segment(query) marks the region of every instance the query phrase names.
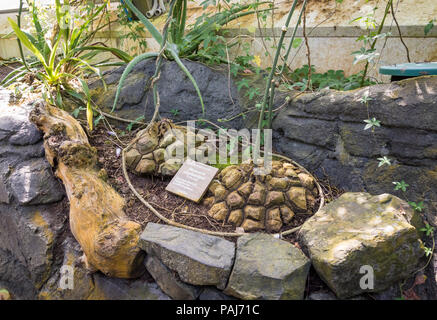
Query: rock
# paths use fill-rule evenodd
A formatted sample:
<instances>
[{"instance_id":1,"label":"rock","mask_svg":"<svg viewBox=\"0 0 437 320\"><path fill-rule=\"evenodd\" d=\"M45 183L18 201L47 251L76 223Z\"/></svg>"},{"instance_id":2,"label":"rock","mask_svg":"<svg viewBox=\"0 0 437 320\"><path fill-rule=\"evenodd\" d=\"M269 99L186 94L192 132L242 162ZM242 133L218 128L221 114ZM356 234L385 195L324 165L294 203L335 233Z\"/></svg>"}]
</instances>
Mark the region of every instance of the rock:
<instances>
[{"instance_id":1,"label":"rock","mask_svg":"<svg viewBox=\"0 0 437 320\"><path fill-rule=\"evenodd\" d=\"M180 160L178 159L169 159L160 165L159 170L160 173L165 176L173 176L175 175L182 165Z\"/></svg>"},{"instance_id":2,"label":"rock","mask_svg":"<svg viewBox=\"0 0 437 320\"><path fill-rule=\"evenodd\" d=\"M229 282L224 292L237 298L250 300L255 299L279 300L303 299L306 281L310 266L310 261L301 251L289 243L282 240L276 239L267 234L259 233L253 234L246 234L238 238L235 264L230 277Z\"/></svg>"},{"instance_id":3,"label":"rock","mask_svg":"<svg viewBox=\"0 0 437 320\"><path fill-rule=\"evenodd\" d=\"M156 166L156 164L154 160L151 160L144 157L146 156L143 156L136 166L135 171L142 174L153 174L155 170Z\"/></svg>"},{"instance_id":4,"label":"rock","mask_svg":"<svg viewBox=\"0 0 437 320\"><path fill-rule=\"evenodd\" d=\"M155 255L166 266L171 270L175 271L183 282L194 285L211 285L221 289L225 288L233 264L235 252L235 245L231 242L221 238L171 226L152 223L148 223L140 238L139 244L149 255Z\"/></svg>"},{"instance_id":5,"label":"rock","mask_svg":"<svg viewBox=\"0 0 437 320\"><path fill-rule=\"evenodd\" d=\"M137 150L138 150L140 154L146 154L153 151L158 145L158 141L156 136L148 134L146 134L139 139L136 144Z\"/></svg>"},{"instance_id":6,"label":"rock","mask_svg":"<svg viewBox=\"0 0 437 320\"><path fill-rule=\"evenodd\" d=\"M2 108L2 112L0 116L0 136L4 136L3 137L2 141L5 137L9 137L9 143L13 145L23 146L28 145L32 145L42 139L42 135L35 125L28 120L28 114L31 109L31 103L26 105L18 106L7 106L6 108Z\"/></svg>"},{"instance_id":7,"label":"rock","mask_svg":"<svg viewBox=\"0 0 437 320\"><path fill-rule=\"evenodd\" d=\"M263 207L257 207L249 205L244 208L244 210L245 216L252 219L259 221L260 221L264 220L265 208Z\"/></svg>"},{"instance_id":8,"label":"rock","mask_svg":"<svg viewBox=\"0 0 437 320\"><path fill-rule=\"evenodd\" d=\"M204 289L203 289L199 297L199 300L236 300L236 299L225 294L223 292L216 289L212 287L208 287Z\"/></svg>"},{"instance_id":9,"label":"rock","mask_svg":"<svg viewBox=\"0 0 437 320\"><path fill-rule=\"evenodd\" d=\"M12 295L18 299L35 299L39 291L50 276L54 269L58 268L59 259L63 257L62 251L58 251L60 244L60 239L68 226L68 208L65 201L44 205L21 206L14 200L10 205L0 205L0 286L7 288Z\"/></svg>"},{"instance_id":10,"label":"rock","mask_svg":"<svg viewBox=\"0 0 437 320\"><path fill-rule=\"evenodd\" d=\"M82 251L79 245L72 236L68 236L59 249L62 254L61 259L54 269L51 276L40 291L38 295L38 299L45 300L169 300L170 298L165 294L161 290L156 283L151 282L152 279L144 277L132 280L124 279L112 278L105 276L99 272L92 273L86 269L81 259ZM73 277L72 281L73 289L62 289L60 286L63 282L60 271L62 266L70 266ZM64 277L68 274L63 274Z\"/></svg>"},{"instance_id":11,"label":"rock","mask_svg":"<svg viewBox=\"0 0 437 320\"><path fill-rule=\"evenodd\" d=\"M314 292L309 295L308 300L338 300L334 293L320 290L321 291Z\"/></svg>"},{"instance_id":12,"label":"rock","mask_svg":"<svg viewBox=\"0 0 437 320\"><path fill-rule=\"evenodd\" d=\"M179 280L165 265L160 262L158 258L149 255L146 259L146 267L148 271L152 276L156 282L163 291L165 293L173 299L180 300L195 300L199 296L200 290L194 286L188 285Z\"/></svg>"},{"instance_id":13,"label":"rock","mask_svg":"<svg viewBox=\"0 0 437 320\"><path fill-rule=\"evenodd\" d=\"M278 191L269 191L266 198L266 206L270 206L279 205L283 204L285 200L283 193Z\"/></svg>"},{"instance_id":14,"label":"rock","mask_svg":"<svg viewBox=\"0 0 437 320\"><path fill-rule=\"evenodd\" d=\"M306 189L305 189L301 187L291 187L287 193L287 195L289 199L298 209L302 211L306 211L307 209L306 194Z\"/></svg>"},{"instance_id":15,"label":"rock","mask_svg":"<svg viewBox=\"0 0 437 320\"><path fill-rule=\"evenodd\" d=\"M208 215L219 221L223 221L226 219L228 212L228 210L225 202L222 202L214 204L208 212Z\"/></svg>"},{"instance_id":16,"label":"rock","mask_svg":"<svg viewBox=\"0 0 437 320\"><path fill-rule=\"evenodd\" d=\"M242 208L245 203L244 199L240 196L238 192L234 191L235 192L231 192L227 197L227 199L226 201L230 209Z\"/></svg>"},{"instance_id":17,"label":"rock","mask_svg":"<svg viewBox=\"0 0 437 320\"><path fill-rule=\"evenodd\" d=\"M266 228L271 232L278 232L281 228L283 224L282 225L280 210L279 208L275 208L267 211L266 224Z\"/></svg>"},{"instance_id":18,"label":"rock","mask_svg":"<svg viewBox=\"0 0 437 320\"><path fill-rule=\"evenodd\" d=\"M46 204L60 201L64 196L63 188L58 180L53 176L51 168L47 161L43 159L27 161L20 164L12 174L9 179L11 187L12 193L21 205L41 204Z\"/></svg>"},{"instance_id":19,"label":"rock","mask_svg":"<svg viewBox=\"0 0 437 320\"><path fill-rule=\"evenodd\" d=\"M264 223L260 221L256 221L249 218L246 218L241 225L241 228L243 228L245 232L250 232L260 230L265 228L265 227Z\"/></svg>"},{"instance_id":20,"label":"rock","mask_svg":"<svg viewBox=\"0 0 437 320\"><path fill-rule=\"evenodd\" d=\"M131 149L127 152L126 153L125 157L126 161L126 165L130 168L135 168L137 165L141 158L141 154L135 149Z\"/></svg>"},{"instance_id":21,"label":"rock","mask_svg":"<svg viewBox=\"0 0 437 320\"><path fill-rule=\"evenodd\" d=\"M8 204L10 200L10 195L7 189L4 181L2 177L0 177L0 203L4 203Z\"/></svg>"},{"instance_id":22,"label":"rock","mask_svg":"<svg viewBox=\"0 0 437 320\"><path fill-rule=\"evenodd\" d=\"M204 118L221 125L216 119L223 119L236 118L226 123L231 128L239 129L243 127L243 121L241 117L234 117L242 112L245 101L243 95L239 93L233 79L229 79L226 66L220 72L201 63L186 60L182 61L197 82L203 98L205 107L205 114L203 114L198 96L191 81L174 61L163 61L160 77L157 86L160 96L160 114L162 118L168 118L180 121ZM146 91L147 83L154 73L155 67L155 60L151 59L137 64L127 78L121 92L115 112L122 117L134 120L145 113L145 120L150 120L153 112L153 98L151 90ZM104 95L101 81L96 81L89 85L94 100L104 111L109 112L112 108L115 96L115 92L122 73L126 67L120 67L109 72L103 76L108 88ZM172 112L173 109L180 110L179 116L175 116Z\"/></svg>"},{"instance_id":23,"label":"rock","mask_svg":"<svg viewBox=\"0 0 437 320\"><path fill-rule=\"evenodd\" d=\"M145 301L154 300L169 300L168 296L162 292L156 283L146 281L142 279L134 280L111 278L105 276L98 273L93 276L95 288L87 298L87 300L147 300Z\"/></svg>"},{"instance_id":24,"label":"rock","mask_svg":"<svg viewBox=\"0 0 437 320\"><path fill-rule=\"evenodd\" d=\"M407 277L416 270L419 259L424 253L422 244L418 237L417 229L409 223L415 220L415 213L406 202L392 195L386 194L375 196L365 193L345 193L339 198L325 206L316 214L305 222L300 231L300 235L303 245L307 248L315 269L320 276L335 293L338 297L343 298L354 296L366 291L378 292ZM374 271L374 288L367 290L360 287L360 281L366 272L361 271L362 266L371 266Z\"/></svg>"}]
</instances>

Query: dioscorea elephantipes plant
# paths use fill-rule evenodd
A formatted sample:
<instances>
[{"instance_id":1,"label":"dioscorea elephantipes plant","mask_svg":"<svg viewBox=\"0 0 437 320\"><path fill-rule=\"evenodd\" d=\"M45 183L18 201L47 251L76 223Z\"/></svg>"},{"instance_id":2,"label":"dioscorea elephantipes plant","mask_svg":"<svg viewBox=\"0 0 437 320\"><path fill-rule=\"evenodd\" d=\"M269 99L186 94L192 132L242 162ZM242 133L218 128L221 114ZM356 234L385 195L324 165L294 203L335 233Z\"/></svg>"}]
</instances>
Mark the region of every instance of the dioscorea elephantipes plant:
<instances>
[{"instance_id":1,"label":"dioscorea elephantipes plant","mask_svg":"<svg viewBox=\"0 0 437 320\"><path fill-rule=\"evenodd\" d=\"M91 43L99 27L92 31L88 30L95 20L108 5L109 0L105 0L101 5L86 13L77 21L70 11L70 0L64 0L62 4L60 0L55 0L56 22L52 27L54 32L51 37L45 36L48 30L43 28L37 9L33 1L28 1L35 34L23 31L20 26L20 12L17 23L9 18L9 22L20 44L24 45L34 56L27 63L23 54L21 54L23 66L10 73L0 84L6 86L16 81L28 73L34 74L39 81L44 85L46 98L53 104L63 108L62 95L67 94L85 102L87 106L87 118L91 131L93 126L93 116L88 87L84 78L89 73L96 75L102 80L99 68L91 61L98 53L103 51L110 52L125 62L132 60L130 56L119 49L102 46L97 43ZM82 93L78 93L72 84L75 81ZM21 9L23 0L19 2Z\"/></svg>"}]
</instances>

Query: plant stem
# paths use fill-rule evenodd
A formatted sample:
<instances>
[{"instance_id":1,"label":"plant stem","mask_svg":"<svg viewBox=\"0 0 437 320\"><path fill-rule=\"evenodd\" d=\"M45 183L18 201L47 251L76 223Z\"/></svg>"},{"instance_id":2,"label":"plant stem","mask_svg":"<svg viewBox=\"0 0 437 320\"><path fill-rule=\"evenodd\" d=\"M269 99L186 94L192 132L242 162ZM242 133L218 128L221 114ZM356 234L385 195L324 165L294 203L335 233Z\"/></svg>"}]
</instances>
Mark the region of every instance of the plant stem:
<instances>
[{"instance_id":1,"label":"plant stem","mask_svg":"<svg viewBox=\"0 0 437 320\"><path fill-rule=\"evenodd\" d=\"M393 1L394 0L389 0L386 6L383 18L378 28L376 36L377 34L378 36L381 32L385 22L387 16ZM369 65L369 61L367 61L364 69L360 84L361 88L362 86L363 88ZM372 50L376 47L375 46L378 39L377 37L372 43L370 50Z\"/></svg>"},{"instance_id":2,"label":"plant stem","mask_svg":"<svg viewBox=\"0 0 437 320\"><path fill-rule=\"evenodd\" d=\"M281 70L280 76L282 76L283 73L287 64L287 61L290 53L293 46L293 44L297 31L298 27L300 24L302 16L306 6L307 0L305 0L302 6L298 19L298 21L294 29L286 54L284 57L284 64Z\"/></svg>"},{"instance_id":3,"label":"plant stem","mask_svg":"<svg viewBox=\"0 0 437 320\"><path fill-rule=\"evenodd\" d=\"M275 56L270 74L266 83L266 87L265 92L263 98L260 114L258 124L258 128L260 131L263 127L264 116L266 105L270 95L273 93L271 89L272 87L272 83L274 75L275 74L278 61L282 47L283 42L292 16L296 7L298 0L294 0L293 4L289 12L286 22L282 31L280 39L277 48ZM256 144L258 147L260 140L260 134L258 134ZM272 109L269 107L269 111Z\"/></svg>"}]
</instances>

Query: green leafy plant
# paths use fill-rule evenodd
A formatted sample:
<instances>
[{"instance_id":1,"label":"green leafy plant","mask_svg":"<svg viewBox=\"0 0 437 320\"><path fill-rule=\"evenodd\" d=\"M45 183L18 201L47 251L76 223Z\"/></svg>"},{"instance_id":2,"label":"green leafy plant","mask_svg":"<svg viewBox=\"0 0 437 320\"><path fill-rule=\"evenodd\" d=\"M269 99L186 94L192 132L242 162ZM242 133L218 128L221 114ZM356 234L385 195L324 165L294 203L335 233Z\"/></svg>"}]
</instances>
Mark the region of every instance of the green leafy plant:
<instances>
[{"instance_id":1,"label":"green leafy plant","mask_svg":"<svg viewBox=\"0 0 437 320\"><path fill-rule=\"evenodd\" d=\"M127 28L126 32L120 35L119 38L122 41L126 40L131 41L129 44L130 48L130 52L136 52L141 53L146 51L148 47L147 41L144 36L145 32L145 26L140 22L133 20L131 16L124 6L121 1L118 7L118 21L121 26Z\"/></svg>"},{"instance_id":2,"label":"green leafy plant","mask_svg":"<svg viewBox=\"0 0 437 320\"><path fill-rule=\"evenodd\" d=\"M415 211L422 212L424 208L424 204L423 201L422 201L418 203L411 201L408 202L409 204Z\"/></svg>"}]
</instances>

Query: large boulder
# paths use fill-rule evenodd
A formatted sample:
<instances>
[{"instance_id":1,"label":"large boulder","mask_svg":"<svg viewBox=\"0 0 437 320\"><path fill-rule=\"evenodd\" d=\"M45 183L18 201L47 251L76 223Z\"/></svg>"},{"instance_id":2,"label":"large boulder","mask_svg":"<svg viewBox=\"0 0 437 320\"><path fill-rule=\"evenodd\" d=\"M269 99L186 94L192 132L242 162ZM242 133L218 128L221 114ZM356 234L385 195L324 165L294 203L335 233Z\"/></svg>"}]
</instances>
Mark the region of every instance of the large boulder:
<instances>
[{"instance_id":1,"label":"large boulder","mask_svg":"<svg viewBox=\"0 0 437 320\"><path fill-rule=\"evenodd\" d=\"M225 288L234 261L235 247L233 243L222 238L201 233L181 228L153 223L148 223L140 238L139 245L150 255L156 256L161 262L171 270L175 271L183 282L194 285L211 285L221 289Z\"/></svg>"},{"instance_id":2,"label":"large boulder","mask_svg":"<svg viewBox=\"0 0 437 320\"><path fill-rule=\"evenodd\" d=\"M320 276L339 298L350 297L367 291L376 292L386 289L398 281L409 277L418 267L419 260L424 254L423 245L418 235L418 231L412 224L418 225L420 221L415 213L406 202L390 194L375 196L365 193L346 193L327 205L304 223L300 231L300 237L304 246L309 254L315 269ZM373 272L373 286L362 278L367 275L371 276ZM363 280L368 285L362 285Z\"/></svg>"},{"instance_id":3,"label":"large boulder","mask_svg":"<svg viewBox=\"0 0 437 320\"><path fill-rule=\"evenodd\" d=\"M225 293L236 297L242 299L250 300L255 299L278 300L278 299L291 300L303 299L307 277L311 263L309 259L297 248L291 244L282 240L276 239L270 235L262 233L244 234L239 238L237 244L237 251L235 264L228 283Z\"/></svg>"},{"instance_id":4,"label":"large boulder","mask_svg":"<svg viewBox=\"0 0 437 320\"><path fill-rule=\"evenodd\" d=\"M199 98L191 81L174 61L164 61L162 67L157 85L160 96L160 115L164 118L170 118L176 121L206 119L218 123L217 119L225 119L236 118L222 125L238 129L242 127L243 121L241 117L234 117L242 112L243 100L240 96L233 80L228 78L227 72L214 70L201 63L184 60L183 62L196 81L201 92L205 108L205 114L203 114ZM156 64L154 59L142 62L136 65L127 78L121 91L116 109L116 115L133 120L144 114L148 121L153 114L153 99L152 90L146 90L155 71ZM108 90L103 95L103 87L101 81L96 81L90 85L95 102L105 111L111 111L113 104L116 90L125 67L121 67L107 73L104 77Z\"/></svg>"}]
</instances>

